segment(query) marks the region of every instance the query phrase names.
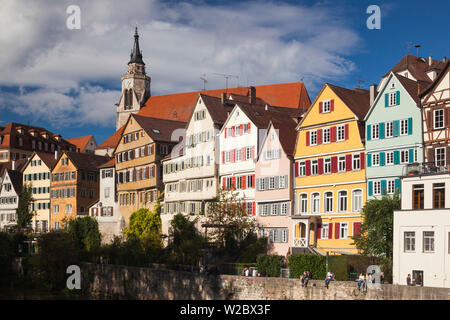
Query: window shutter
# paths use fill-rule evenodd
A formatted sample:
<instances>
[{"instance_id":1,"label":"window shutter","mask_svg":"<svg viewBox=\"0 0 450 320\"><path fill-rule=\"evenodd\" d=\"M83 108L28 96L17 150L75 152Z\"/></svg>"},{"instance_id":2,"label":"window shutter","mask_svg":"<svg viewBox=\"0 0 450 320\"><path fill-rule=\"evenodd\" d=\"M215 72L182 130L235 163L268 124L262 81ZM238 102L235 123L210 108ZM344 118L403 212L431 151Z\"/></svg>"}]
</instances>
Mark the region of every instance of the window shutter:
<instances>
[{"instance_id":1,"label":"window shutter","mask_svg":"<svg viewBox=\"0 0 450 320\"><path fill-rule=\"evenodd\" d=\"M246 177L244 174L241 178L241 182L242 186L241 187L242 189L246 189Z\"/></svg>"},{"instance_id":2,"label":"window shutter","mask_svg":"<svg viewBox=\"0 0 450 320\"><path fill-rule=\"evenodd\" d=\"M260 178L257 178L256 181L256 190L259 191L261 190L260 183Z\"/></svg>"},{"instance_id":3,"label":"window shutter","mask_svg":"<svg viewBox=\"0 0 450 320\"><path fill-rule=\"evenodd\" d=\"M323 174L323 158L319 158L318 161L318 174Z\"/></svg>"},{"instance_id":4,"label":"window shutter","mask_svg":"<svg viewBox=\"0 0 450 320\"><path fill-rule=\"evenodd\" d=\"M398 164L400 163L400 159L399 152L400 151L396 150L394 152L394 164Z\"/></svg>"},{"instance_id":5,"label":"window shutter","mask_svg":"<svg viewBox=\"0 0 450 320\"><path fill-rule=\"evenodd\" d=\"M379 160L380 166L385 166L385 152L380 152L379 156Z\"/></svg>"},{"instance_id":6,"label":"window shutter","mask_svg":"<svg viewBox=\"0 0 450 320\"><path fill-rule=\"evenodd\" d=\"M427 149L427 151L428 157L427 162L434 162L435 160L435 153L434 148L431 148Z\"/></svg>"},{"instance_id":7,"label":"window shutter","mask_svg":"<svg viewBox=\"0 0 450 320\"><path fill-rule=\"evenodd\" d=\"M395 137L399 136L399 120L394 120L393 123L393 136Z\"/></svg>"},{"instance_id":8,"label":"window shutter","mask_svg":"<svg viewBox=\"0 0 450 320\"><path fill-rule=\"evenodd\" d=\"M446 149L445 159L446 159L447 166L450 166L450 146L447 146Z\"/></svg>"},{"instance_id":9,"label":"window shutter","mask_svg":"<svg viewBox=\"0 0 450 320\"><path fill-rule=\"evenodd\" d=\"M333 237L332 238L333 232L333 225L330 221L329 225L329 229L328 231L329 235L328 233L328 239L332 239Z\"/></svg>"},{"instance_id":10,"label":"window shutter","mask_svg":"<svg viewBox=\"0 0 450 320\"><path fill-rule=\"evenodd\" d=\"M226 187L226 178L222 178L222 188L225 189Z\"/></svg>"},{"instance_id":11,"label":"window shutter","mask_svg":"<svg viewBox=\"0 0 450 320\"><path fill-rule=\"evenodd\" d=\"M250 133L251 128L251 124L249 121L248 126L248 133Z\"/></svg>"},{"instance_id":12,"label":"window shutter","mask_svg":"<svg viewBox=\"0 0 450 320\"><path fill-rule=\"evenodd\" d=\"M388 107L389 105L389 94L387 93L385 93L385 107Z\"/></svg>"},{"instance_id":13,"label":"window shutter","mask_svg":"<svg viewBox=\"0 0 450 320\"><path fill-rule=\"evenodd\" d=\"M369 181L368 184L368 195L371 196L373 195L373 181Z\"/></svg>"},{"instance_id":14,"label":"window shutter","mask_svg":"<svg viewBox=\"0 0 450 320\"><path fill-rule=\"evenodd\" d=\"M336 173L337 171L337 157L335 156L331 158L331 169L332 173Z\"/></svg>"},{"instance_id":15,"label":"window shutter","mask_svg":"<svg viewBox=\"0 0 450 320\"><path fill-rule=\"evenodd\" d=\"M255 186L255 174L253 174L252 177L252 182L251 180L252 184L252 188L256 187Z\"/></svg>"},{"instance_id":16,"label":"window shutter","mask_svg":"<svg viewBox=\"0 0 450 320\"><path fill-rule=\"evenodd\" d=\"M255 216L256 214L256 203L254 200L252 203L252 216Z\"/></svg>"},{"instance_id":17,"label":"window shutter","mask_svg":"<svg viewBox=\"0 0 450 320\"><path fill-rule=\"evenodd\" d=\"M366 128L366 140L371 140L371 125L367 125Z\"/></svg>"},{"instance_id":18,"label":"window shutter","mask_svg":"<svg viewBox=\"0 0 450 320\"><path fill-rule=\"evenodd\" d=\"M409 149L408 152L408 161L409 163L413 163L414 157L414 149Z\"/></svg>"},{"instance_id":19,"label":"window shutter","mask_svg":"<svg viewBox=\"0 0 450 320\"><path fill-rule=\"evenodd\" d=\"M322 144L322 129L318 129L317 132L317 142L318 146L320 144Z\"/></svg>"},{"instance_id":20,"label":"window shutter","mask_svg":"<svg viewBox=\"0 0 450 320\"><path fill-rule=\"evenodd\" d=\"M331 127L330 132L330 138L331 142L336 142L336 126L332 126L334 127Z\"/></svg>"},{"instance_id":21,"label":"window shutter","mask_svg":"<svg viewBox=\"0 0 450 320\"><path fill-rule=\"evenodd\" d=\"M334 99L331 99L330 104L330 110L331 112L334 111Z\"/></svg>"},{"instance_id":22,"label":"window shutter","mask_svg":"<svg viewBox=\"0 0 450 320\"><path fill-rule=\"evenodd\" d=\"M275 176L275 189L279 189L280 185L280 176Z\"/></svg>"},{"instance_id":23,"label":"window shutter","mask_svg":"<svg viewBox=\"0 0 450 320\"><path fill-rule=\"evenodd\" d=\"M340 223L338 222L336 223L335 224L335 239L340 239Z\"/></svg>"},{"instance_id":24,"label":"window shutter","mask_svg":"<svg viewBox=\"0 0 450 320\"><path fill-rule=\"evenodd\" d=\"M384 139L385 137L385 124L386 123L383 122L379 123L379 137L380 139Z\"/></svg>"},{"instance_id":25,"label":"window shutter","mask_svg":"<svg viewBox=\"0 0 450 320\"><path fill-rule=\"evenodd\" d=\"M347 124L345 124L344 129L345 136L345 140L348 140L349 138L349 125Z\"/></svg>"},{"instance_id":26,"label":"window shutter","mask_svg":"<svg viewBox=\"0 0 450 320\"><path fill-rule=\"evenodd\" d=\"M222 164L226 163L225 162L225 153L226 152L222 151Z\"/></svg>"},{"instance_id":27,"label":"window shutter","mask_svg":"<svg viewBox=\"0 0 450 320\"><path fill-rule=\"evenodd\" d=\"M361 222L354 222L353 225L353 236L359 235L360 234L360 230Z\"/></svg>"},{"instance_id":28,"label":"window shutter","mask_svg":"<svg viewBox=\"0 0 450 320\"><path fill-rule=\"evenodd\" d=\"M299 164L300 163L296 162L294 164L294 169L295 177L298 177L299 175Z\"/></svg>"},{"instance_id":29,"label":"window shutter","mask_svg":"<svg viewBox=\"0 0 450 320\"><path fill-rule=\"evenodd\" d=\"M255 146L252 146L251 149L251 155L252 159L255 159Z\"/></svg>"},{"instance_id":30,"label":"window shutter","mask_svg":"<svg viewBox=\"0 0 450 320\"><path fill-rule=\"evenodd\" d=\"M224 131L224 136L226 140L227 137L227 128L225 128Z\"/></svg>"},{"instance_id":31,"label":"window shutter","mask_svg":"<svg viewBox=\"0 0 450 320\"><path fill-rule=\"evenodd\" d=\"M400 195L401 191L401 180L399 179L395 179L394 186L395 187L395 191L397 194L397 191Z\"/></svg>"},{"instance_id":32,"label":"window shutter","mask_svg":"<svg viewBox=\"0 0 450 320\"><path fill-rule=\"evenodd\" d=\"M360 168L363 169L365 168L365 154L366 153L362 152L360 154Z\"/></svg>"},{"instance_id":33,"label":"window shutter","mask_svg":"<svg viewBox=\"0 0 450 320\"><path fill-rule=\"evenodd\" d=\"M450 127L450 108L447 107L444 112L445 118L445 125L447 128Z\"/></svg>"},{"instance_id":34,"label":"window shutter","mask_svg":"<svg viewBox=\"0 0 450 320\"><path fill-rule=\"evenodd\" d=\"M231 179L231 189L234 190L236 189L236 176L233 176Z\"/></svg>"},{"instance_id":35,"label":"window shutter","mask_svg":"<svg viewBox=\"0 0 450 320\"><path fill-rule=\"evenodd\" d=\"M305 163L305 170L306 176L310 176L311 172L311 162L310 160L306 160Z\"/></svg>"},{"instance_id":36,"label":"window shutter","mask_svg":"<svg viewBox=\"0 0 450 320\"><path fill-rule=\"evenodd\" d=\"M381 180L381 193L382 195L386 194L386 180Z\"/></svg>"},{"instance_id":37,"label":"window shutter","mask_svg":"<svg viewBox=\"0 0 450 320\"><path fill-rule=\"evenodd\" d=\"M370 167L371 167L372 163L371 159L372 155L371 154L367 154L367 166Z\"/></svg>"},{"instance_id":38,"label":"window shutter","mask_svg":"<svg viewBox=\"0 0 450 320\"><path fill-rule=\"evenodd\" d=\"M231 163L234 163L235 161L235 149L232 149L230 153L230 159Z\"/></svg>"},{"instance_id":39,"label":"window shutter","mask_svg":"<svg viewBox=\"0 0 450 320\"><path fill-rule=\"evenodd\" d=\"M411 135L412 133L412 128L413 130L412 125L412 117L411 117L409 118L408 119L408 135Z\"/></svg>"},{"instance_id":40,"label":"window shutter","mask_svg":"<svg viewBox=\"0 0 450 320\"><path fill-rule=\"evenodd\" d=\"M241 124L239 126L240 130L239 131L241 136L243 133L243 124Z\"/></svg>"},{"instance_id":41,"label":"window shutter","mask_svg":"<svg viewBox=\"0 0 450 320\"><path fill-rule=\"evenodd\" d=\"M323 102L319 102L319 113L323 113Z\"/></svg>"},{"instance_id":42,"label":"window shutter","mask_svg":"<svg viewBox=\"0 0 450 320\"><path fill-rule=\"evenodd\" d=\"M351 171L352 169L352 156L351 154L347 154L346 157L346 171Z\"/></svg>"},{"instance_id":43,"label":"window shutter","mask_svg":"<svg viewBox=\"0 0 450 320\"><path fill-rule=\"evenodd\" d=\"M306 133L306 146L309 146L310 144L310 133L308 130Z\"/></svg>"},{"instance_id":44,"label":"window shutter","mask_svg":"<svg viewBox=\"0 0 450 320\"><path fill-rule=\"evenodd\" d=\"M426 121L427 127L427 131L433 130L433 126L432 111L426 111L426 117L427 117Z\"/></svg>"},{"instance_id":45,"label":"window shutter","mask_svg":"<svg viewBox=\"0 0 450 320\"><path fill-rule=\"evenodd\" d=\"M400 91L396 91L396 105L399 105L400 103Z\"/></svg>"},{"instance_id":46,"label":"window shutter","mask_svg":"<svg viewBox=\"0 0 450 320\"><path fill-rule=\"evenodd\" d=\"M241 161L245 161L246 157L245 156L245 148L242 148L241 151Z\"/></svg>"},{"instance_id":47,"label":"window shutter","mask_svg":"<svg viewBox=\"0 0 450 320\"><path fill-rule=\"evenodd\" d=\"M321 239L321 236L322 224L318 224L317 229L317 237L315 238L320 239Z\"/></svg>"}]
</instances>

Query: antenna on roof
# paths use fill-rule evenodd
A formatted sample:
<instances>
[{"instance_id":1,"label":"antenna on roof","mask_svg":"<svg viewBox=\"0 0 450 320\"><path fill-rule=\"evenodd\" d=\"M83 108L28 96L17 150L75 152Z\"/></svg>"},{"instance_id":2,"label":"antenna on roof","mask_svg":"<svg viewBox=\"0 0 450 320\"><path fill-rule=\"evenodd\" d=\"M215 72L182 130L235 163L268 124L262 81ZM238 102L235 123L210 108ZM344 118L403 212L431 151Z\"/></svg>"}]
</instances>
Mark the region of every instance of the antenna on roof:
<instances>
[{"instance_id":1,"label":"antenna on roof","mask_svg":"<svg viewBox=\"0 0 450 320\"><path fill-rule=\"evenodd\" d=\"M419 57L419 48L422 46L420 44L417 44L413 46L417 49L417 57Z\"/></svg>"},{"instance_id":2,"label":"antenna on roof","mask_svg":"<svg viewBox=\"0 0 450 320\"><path fill-rule=\"evenodd\" d=\"M361 88L361 84L364 83L365 83L365 81L360 79L357 80L358 84L358 88L360 89Z\"/></svg>"},{"instance_id":3,"label":"antenna on roof","mask_svg":"<svg viewBox=\"0 0 450 320\"><path fill-rule=\"evenodd\" d=\"M412 42L407 42L407 43L404 48L405 48L407 54L409 54L411 49L413 46Z\"/></svg>"},{"instance_id":4,"label":"antenna on roof","mask_svg":"<svg viewBox=\"0 0 450 320\"><path fill-rule=\"evenodd\" d=\"M239 86L239 76L235 75L225 74L217 73L213 73L213 74L221 76L225 78L226 80L226 89L228 89L228 79L231 78L237 78L238 82L238 88Z\"/></svg>"},{"instance_id":5,"label":"antenna on roof","mask_svg":"<svg viewBox=\"0 0 450 320\"><path fill-rule=\"evenodd\" d=\"M199 78L203 81L204 86L203 87L203 91L207 90L206 89L206 84L208 81L207 82L207 78L206 74L202 74L204 75Z\"/></svg>"}]
</instances>

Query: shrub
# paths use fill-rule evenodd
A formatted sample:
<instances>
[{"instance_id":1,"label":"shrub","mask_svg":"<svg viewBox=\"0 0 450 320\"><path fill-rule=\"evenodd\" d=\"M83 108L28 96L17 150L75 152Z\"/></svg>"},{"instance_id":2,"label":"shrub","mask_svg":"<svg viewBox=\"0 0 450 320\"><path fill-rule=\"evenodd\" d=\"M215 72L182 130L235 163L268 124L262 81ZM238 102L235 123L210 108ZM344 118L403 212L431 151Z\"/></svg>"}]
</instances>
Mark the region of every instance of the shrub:
<instances>
[{"instance_id":1,"label":"shrub","mask_svg":"<svg viewBox=\"0 0 450 320\"><path fill-rule=\"evenodd\" d=\"M294 254L289 256L289 260L288 265L289 263L290 277L293 278L298 278L302 275L304 271L309 270L312 274L313 279L324 279L326 275L326 257L312 254Z\"/></svg>"},{"instance_id":2,"label":"shrub","mask_svg":"<svg viewBox=\"0 0 450 320\"><path fill-rule=\"evenodd\" d=\"M257 256L257 268L259 273L263 270L267 271L266 272L266 276L271 277L279 277L280 275L281 268L283 268L284 262L284 257L279 255L269 255L261 254Z\"/></svg>"}]
</instances>

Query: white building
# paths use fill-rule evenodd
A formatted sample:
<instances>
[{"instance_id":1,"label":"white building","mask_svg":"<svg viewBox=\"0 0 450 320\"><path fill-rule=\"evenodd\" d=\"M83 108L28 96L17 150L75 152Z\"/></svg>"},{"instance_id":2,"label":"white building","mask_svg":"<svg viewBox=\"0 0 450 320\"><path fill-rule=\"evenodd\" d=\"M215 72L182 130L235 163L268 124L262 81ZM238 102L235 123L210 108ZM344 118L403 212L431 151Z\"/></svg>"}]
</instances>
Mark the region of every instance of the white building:
<instances>
[{"instance_id":1,"label":"white building","mask_svg":"<svg viewBox=\"0 0 450 320\"><path fill-rule=\"evenodd\" d=\"M18 171L7 169L3 172L1 180L0 189L0 231L6 226L11 226L17 224L17 219L16 210L18 207L19 200L19 196L22 190L22 174Z\"/></svg>"},{"instance_id":2,"label":"white building","mask_svg":"<svg viewBox=\"0 0 450 320\"><path fill-rule=\"evenodd\" d=\"M449 167L443 167L437 172L430 172L426 166L420 166L417 174L418 167L414 168L413 175L405 176L402 181L402 191L401 210L394 212L394 241L393 264L393 284L405 285L408 274L420 285L432 287L443 287L450 288L450 199L449 195L450 185L450 178Z\"/></svg>"},{"instance_id":3,"label":"white building","mask_svg":"<svg viewBox=\"0 0 450 320\"><path fill-rule=\"evenodd\" d=\"M99 201L93 204L89 209L89 215L97 219L99 226L99 230L102 236L102 243L110 243L114 238L114 236L121 236L124 225L124 220L121 216L118 207L116 191L116 181L115 160L114 158L103 165L99 167L100 173Z\"/></svg>"}]
</instances>

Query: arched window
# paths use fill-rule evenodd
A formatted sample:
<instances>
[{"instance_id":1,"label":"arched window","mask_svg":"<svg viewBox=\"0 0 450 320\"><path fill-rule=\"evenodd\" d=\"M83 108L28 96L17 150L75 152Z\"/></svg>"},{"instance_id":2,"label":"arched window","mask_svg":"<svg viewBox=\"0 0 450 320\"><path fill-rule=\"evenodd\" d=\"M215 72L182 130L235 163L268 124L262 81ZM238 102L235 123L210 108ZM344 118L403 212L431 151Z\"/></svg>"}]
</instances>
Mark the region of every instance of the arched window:
<instances>
[{"instance_id":1,"label":"arched window","mask_svg":"<svg viewBox=\"0 0 450 320\"><path fill-rule=\"evenodd\" d=\"M308 195L304 193L299 195L299 210L300 214L306 214L308 210Z\"/></svg>"},{"instance_id":2,"label":"arched window","mask_svg":"<svg viewBox=\"0 0 450 320\"><path fill-rule=\"evenodd\" d=\"M333 210L333 192L329 191L324 193L324 211L327 212L332 212Z\"/></svg>"},{"instance_id":3,"label":"arched window","mask_svg":"<svg viewBox=\"0 0 450 320\"><path fill-rule=\"evenodd\" d=\"M313 192L311 196L311 200L312 210L311 210L313 214L317 214L320 213L320 193L316 192Z\"/></svg>"},{"instance_id":4,"label":"arched window","mask_svg":"<svg viewBox=\"0 0 450 320\"><path fill-rule=\"evenodd\" d=\"M339 208L338 206L339 212L346 212L348 207L347 208L348 202L348 198L347 191L343 190L338 192L338 198Z\"/></svg>"},{"instance_id":5,"label":"arched window","mask_svg":"<svg viewBox=\"0 0 450 320\"><path fill-rule=\"evenodd\" d=\"M352 211L355 212L360 212L362 209L363 203L362 190L358 189L352 191Z\"/></svg>"}]
</instances>

